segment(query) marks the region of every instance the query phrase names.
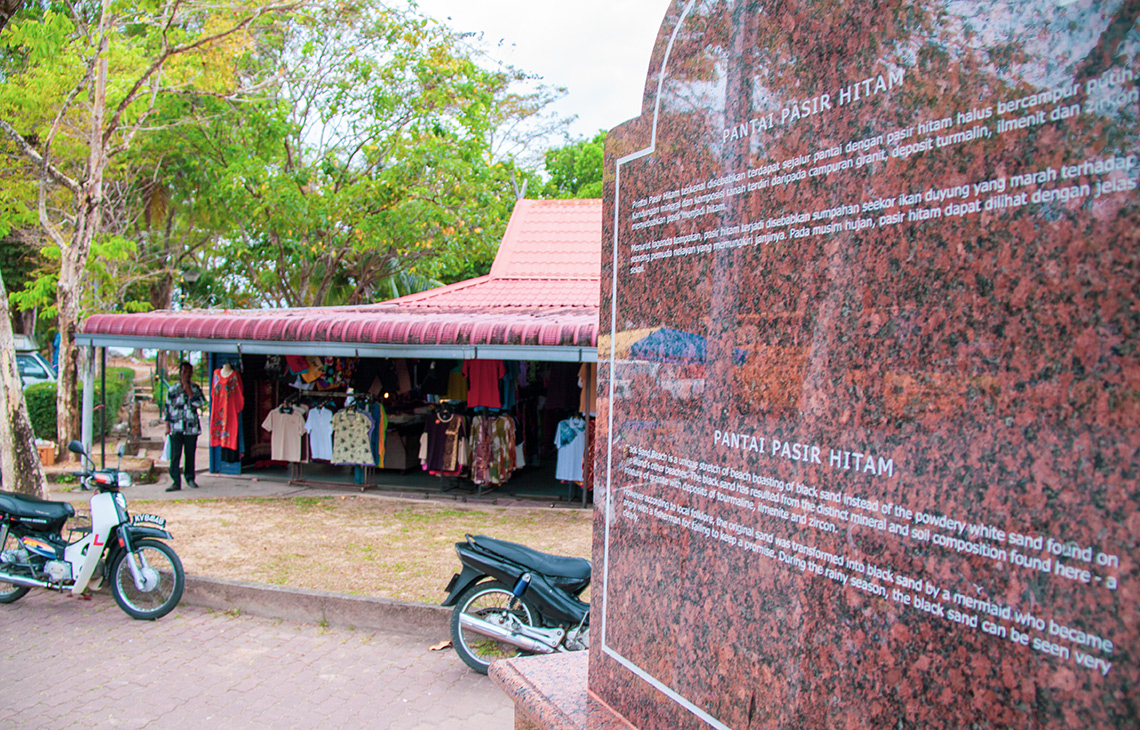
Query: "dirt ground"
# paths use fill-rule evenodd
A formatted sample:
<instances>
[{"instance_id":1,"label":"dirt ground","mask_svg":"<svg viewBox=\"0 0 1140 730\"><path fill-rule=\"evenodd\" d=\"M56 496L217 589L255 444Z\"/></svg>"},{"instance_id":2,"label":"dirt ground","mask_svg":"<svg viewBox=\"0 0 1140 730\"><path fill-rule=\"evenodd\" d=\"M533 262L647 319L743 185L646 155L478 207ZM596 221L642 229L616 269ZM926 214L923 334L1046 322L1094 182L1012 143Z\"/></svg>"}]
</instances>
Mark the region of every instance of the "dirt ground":
<instances>
[{"instance_id":1,"label":"dirt ground","mask_svg":"<svg viewBox=\"0 0 1140 730\"><path fill-rule=\"evenodd\" d=\"M295 587L431 603L442 602L444 585L461 568L453 546L467 534L484 534L560 555L591 558L591 515L590 511L454 506L405 500L348 495L281 498L237 498L131 502L131 514L152 513L165 517L177 552L189 574Z\"/></svg>"},{"instance_id":2,"label":"dirt ground","mask_svg":"<svg viewBox=\"0 0 1140 730\"><path fill-rule=\"evenodd\" d=\"M590 511L429 503L411 499L355 495L201 499L150 501L130 499L131 514L152 513L164 517L175 539L172 543L189 574L336 592L432 603L444 600L443 588L460 566L453 546L467 534L484 534L559 555L590 558L592 517ZM161 443L163 429L154 402L143 403L141 423L144 437ZM136 369L136 384L147 381L154 364L129 358L115 358L109 364ZM86 498L72 500L81 514L86 508ZM198 463L206 463L203 450Z\"/></svg>"}]
</instances>

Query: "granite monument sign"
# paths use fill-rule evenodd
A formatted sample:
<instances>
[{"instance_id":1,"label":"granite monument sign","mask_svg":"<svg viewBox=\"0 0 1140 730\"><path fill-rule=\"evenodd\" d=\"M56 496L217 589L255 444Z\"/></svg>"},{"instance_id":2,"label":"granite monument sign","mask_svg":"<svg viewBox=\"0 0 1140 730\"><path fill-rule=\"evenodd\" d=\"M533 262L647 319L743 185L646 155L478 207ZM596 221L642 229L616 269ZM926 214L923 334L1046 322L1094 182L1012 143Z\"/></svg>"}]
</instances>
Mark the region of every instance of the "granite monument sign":
<instances>
[{"instance_id":1,"label":"granite monument sign","mask_svg":"<svg viewBox=\"0 0 1140 730\"><path fill-rule=\"evenodd\" d=\"M606 485L596 533L590 689L641 728L1020 728L1110 730L1140 724L1140 194L1137 2L1105 0L749 1L675 0L668 10L650 66L642 116L612 131L607 150L597 472Z\"/></svg>"}]
</instances>

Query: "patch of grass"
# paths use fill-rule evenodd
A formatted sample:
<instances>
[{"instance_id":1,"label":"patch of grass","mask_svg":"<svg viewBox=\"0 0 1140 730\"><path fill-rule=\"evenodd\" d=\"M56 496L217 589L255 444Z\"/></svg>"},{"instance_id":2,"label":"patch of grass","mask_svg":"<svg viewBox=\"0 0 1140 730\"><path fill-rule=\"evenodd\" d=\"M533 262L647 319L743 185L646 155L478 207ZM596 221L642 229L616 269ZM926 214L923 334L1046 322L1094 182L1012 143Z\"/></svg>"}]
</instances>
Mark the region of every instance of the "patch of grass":
<instances>
[{"instance_id":1,"label":"patch of grass","mask_svg":"<svg viewBox=\"0 0 1140 730\"><path fill-rule=\"evenodd\" d=\"M304 496L300 497L294 497L288 498L290 502L305 511L320 509L327 511L331 509L335 506L332 499L328 497L315 497Z\"/></svg>"}]
</instances>

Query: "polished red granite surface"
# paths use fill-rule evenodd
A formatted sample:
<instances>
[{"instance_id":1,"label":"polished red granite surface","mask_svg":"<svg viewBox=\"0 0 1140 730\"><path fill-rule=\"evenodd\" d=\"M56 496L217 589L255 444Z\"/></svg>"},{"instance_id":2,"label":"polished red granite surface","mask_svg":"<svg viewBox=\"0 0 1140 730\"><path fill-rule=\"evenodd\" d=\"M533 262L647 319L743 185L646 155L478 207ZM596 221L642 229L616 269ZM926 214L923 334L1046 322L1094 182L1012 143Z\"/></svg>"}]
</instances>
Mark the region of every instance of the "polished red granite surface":
<instances>
[{"instance_id":1,"label":"polished red granite surface","mask_svg":"<svg viewBox=\"0 0 1140 730\"><path fill-rule=\"evenodd\" d=\"M633 727L604 703L590 693L587 686L588 656L585 651L545 656L524 657L496 662L489 671L489 676L516 704L516 730L520 730L519 714L521 714L523 727L541 728L545 730L629 730Z\"/></svg>"},{"instance_id":2,"label":"polished red granite surface","mask_svg":"<svg viewBox=\"0 0 1140 730\"><path fill-rule=\"evenodd\" d=\"M651 63L642 117L611 132L607 147L597 472L606 478L596 525L590 688L641 728L1075 728L1102 730L1140 726L1140 549L1140 308L1140 224L1136 4L1118 1L927 2L678 2L669 7Z\"/></svg>"}]
</instances>

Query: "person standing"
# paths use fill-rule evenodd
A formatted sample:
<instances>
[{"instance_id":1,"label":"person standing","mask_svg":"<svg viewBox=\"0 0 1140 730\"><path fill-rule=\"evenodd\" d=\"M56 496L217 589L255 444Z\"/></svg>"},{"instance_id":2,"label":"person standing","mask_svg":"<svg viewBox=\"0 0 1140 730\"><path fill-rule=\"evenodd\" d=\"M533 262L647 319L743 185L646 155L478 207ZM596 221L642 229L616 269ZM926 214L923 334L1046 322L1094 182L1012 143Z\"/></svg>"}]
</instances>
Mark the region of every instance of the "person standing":
<instances>
[{"instance_id":1,"label":"person standing","mask_svg":"<svg viewBox=\"0 0 1140 730\"><path fill-rule=\"evenodd\" d=\"M186 482L191 489L199 487L195 481L195 457L197 437L201 432L198 409L205 405L206 400L200 387L192 382L193 366L184 360L179 367L179 381L170 387L167 396L166 421L170 444L170 458L169 473L173 482L165 491L180 491L183 471L180 467L184 457Z\"/></svg>"}]
</instances>

